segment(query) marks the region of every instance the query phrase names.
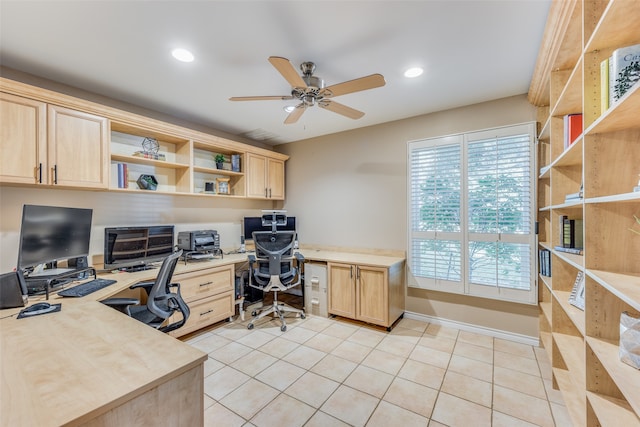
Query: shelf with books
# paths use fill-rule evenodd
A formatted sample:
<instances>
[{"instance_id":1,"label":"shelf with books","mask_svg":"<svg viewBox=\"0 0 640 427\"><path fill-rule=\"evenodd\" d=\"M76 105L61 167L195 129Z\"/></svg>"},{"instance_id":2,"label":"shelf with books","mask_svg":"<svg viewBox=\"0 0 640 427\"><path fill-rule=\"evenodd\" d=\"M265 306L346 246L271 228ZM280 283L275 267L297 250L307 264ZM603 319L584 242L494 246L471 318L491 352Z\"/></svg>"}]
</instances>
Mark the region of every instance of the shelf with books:
<instances>
[{"instance_id":1,"label":"shelf with books","mask_svg":"<svg viewBox=\"0 0 640 427\"><path fill-rule=\"evenodd\" d=\"M640 427L640 421L629 404L624 400L611 397L588 391L586 395L588 408L587 411L591 410L598 421L598 425L616 425L632 427Z\"/></svg>"},{"instance_id":2,"label":"shelf with books","mask_svg":"<svg viewBox=\"0 0 640 427\"><path fill-rule=\"evenodd\" d=\"M590 135L606 133L633 128L637 128L640 124L637 119L638 112L640 109L640 85L635 84L624 96L617 104L604 113L585 130L585 134Z\"/></svg>"}]
</instances>

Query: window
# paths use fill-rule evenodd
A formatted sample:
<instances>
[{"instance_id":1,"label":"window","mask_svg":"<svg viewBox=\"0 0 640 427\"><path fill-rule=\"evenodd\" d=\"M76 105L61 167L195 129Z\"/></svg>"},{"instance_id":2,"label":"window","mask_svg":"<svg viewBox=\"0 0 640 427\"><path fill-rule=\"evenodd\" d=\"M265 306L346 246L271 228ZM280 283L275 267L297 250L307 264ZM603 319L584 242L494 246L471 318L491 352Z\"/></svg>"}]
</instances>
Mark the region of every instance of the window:
<instances>
[{"instance_id":1,"label":"window","mask_svg":"<svg viewBox=\"0 0 640 427\"><path fill-rule=\"evenodd\" d=\"M411 142L408 144L409 264L413 278L408 286L528 303L536 303L535 269L534 198L534 170L533 155L535 128L534 123Z\"/></svg>"}]
</instances>

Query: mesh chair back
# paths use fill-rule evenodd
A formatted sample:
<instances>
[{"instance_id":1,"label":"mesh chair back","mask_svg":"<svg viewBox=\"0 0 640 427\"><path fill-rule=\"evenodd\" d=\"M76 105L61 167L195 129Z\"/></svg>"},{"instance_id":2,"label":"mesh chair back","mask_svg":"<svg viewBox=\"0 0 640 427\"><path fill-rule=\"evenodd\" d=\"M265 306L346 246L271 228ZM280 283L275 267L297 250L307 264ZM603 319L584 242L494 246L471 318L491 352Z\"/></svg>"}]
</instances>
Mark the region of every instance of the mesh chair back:
<instances>
[{"instance_id":1,"label":"mesh chair back","mask_svg":"<svg viewBox=\"0 0 640 427\"><path fill-rule=\"evenodd\" d=\"M172 254L165 258L161 266L157 277L152 287L148 296L147 309L160 318L165 319L171 316L176 308L172 304L168 302L170 298L178 296L171 295L169 286L171 283L172 277L178 261L183 251L181 250Z\"/></svg>"}]
</instances>

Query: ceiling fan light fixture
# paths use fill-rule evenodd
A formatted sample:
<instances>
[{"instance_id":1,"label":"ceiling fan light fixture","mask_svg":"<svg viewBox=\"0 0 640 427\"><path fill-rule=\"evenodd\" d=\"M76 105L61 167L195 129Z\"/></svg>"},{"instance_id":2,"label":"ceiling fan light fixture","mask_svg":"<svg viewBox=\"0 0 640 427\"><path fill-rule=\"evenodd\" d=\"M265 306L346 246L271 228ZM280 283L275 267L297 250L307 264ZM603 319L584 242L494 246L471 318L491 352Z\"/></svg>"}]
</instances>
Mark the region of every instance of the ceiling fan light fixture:
<instances>
[{"instance_id":1,"label":"ceiling fan light fixture","mask_svg":"<svg viewBox=\"0 0 640 427\"><path fill-rule=\"evenodd\" d=\"M289 106L285 106L283 109L285 112L290 113L296 108L294 105L287 105Z\"/></svg>"},{"instance_id":2,"label":"ceiling fan light fixture","mask_svg":"<svg viewBox=\"0 0 640 427\"><path fill-rule=\"evenodd\" d=\"M177 48L173 50L172 49L171 55L177 60L183 62L193 62L194 60L194 56L191 52L186 49L181 48Z\"/></svg>"},{"instance_id":3,"label":"ceiling fan light fixture","mask_svg":"<svg viewBox=\"0 0 640 427\"><path fill-rule=\"evenodd\" d=\"M413 67L408 69L404 72L404 76L408 78L414 78L419 76L423 74L424 70L422 68L418 67Z\"/></svg>"}]
</instances>

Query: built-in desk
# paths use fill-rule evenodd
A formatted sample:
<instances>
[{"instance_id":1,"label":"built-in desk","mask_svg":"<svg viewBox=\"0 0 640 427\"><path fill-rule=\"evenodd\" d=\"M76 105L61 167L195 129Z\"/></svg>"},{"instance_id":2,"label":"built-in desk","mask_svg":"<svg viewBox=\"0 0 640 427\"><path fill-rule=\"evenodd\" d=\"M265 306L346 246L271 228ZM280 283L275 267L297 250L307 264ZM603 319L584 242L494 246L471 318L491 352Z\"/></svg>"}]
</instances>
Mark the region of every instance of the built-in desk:
<instances>
[{"instance_id":1,"label":"built-in desk","mask_svg":"<svg viewBox=\"0 0 640 427\"><path fill-rule=\"evenodd\" d=\"M113 426L136 425L172 425L197 426L203 424L203 364L207 357L205 353L145 325L93 300L70 303L65 299L61 311L28 318L7 317L0 320L0 354L2 375L0 393L2 426L34 426L89 425Z\"/></svg>"}]
</instances>

